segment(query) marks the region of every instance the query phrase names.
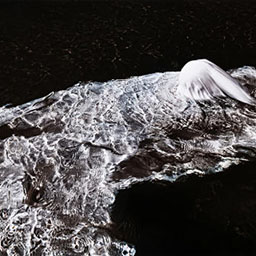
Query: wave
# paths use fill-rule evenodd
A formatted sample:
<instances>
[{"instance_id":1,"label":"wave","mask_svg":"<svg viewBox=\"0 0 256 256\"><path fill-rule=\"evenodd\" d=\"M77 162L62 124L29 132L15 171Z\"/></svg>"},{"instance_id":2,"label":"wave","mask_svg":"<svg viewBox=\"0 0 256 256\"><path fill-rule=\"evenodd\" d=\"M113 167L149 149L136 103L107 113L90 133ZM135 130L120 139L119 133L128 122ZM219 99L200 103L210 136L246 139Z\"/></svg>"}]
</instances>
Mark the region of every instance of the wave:
<instances>
[{"instance_id":1,"label":"wave","mask_svg":"<svg viewBox=\"0 0 256 256\"><path fill-rule=\"evenodd\" d=\"M163 180L173 182L180 177L193 173L200 175L222 171L231 165L255 158L256 138L256 106L242 103L229 97L219 98L209 101L193 101L181 96L177 92L180 72L165 72L152 74L120 80L112 80L104 83L94 82L80 82L66 90L54 92L44 97L16 107L0 107L0 194L1 214L0 231L2 239L0 249L8 255L83 255L135 255L136 249L124 241L120 241L111 235L111 222L110 211L116 195L121 189L125 189L136 183L147 181ZM248 66L228 71L230 76L241 84L253 99L256 95L256 69Z\"/></svg>"}]
</instances>

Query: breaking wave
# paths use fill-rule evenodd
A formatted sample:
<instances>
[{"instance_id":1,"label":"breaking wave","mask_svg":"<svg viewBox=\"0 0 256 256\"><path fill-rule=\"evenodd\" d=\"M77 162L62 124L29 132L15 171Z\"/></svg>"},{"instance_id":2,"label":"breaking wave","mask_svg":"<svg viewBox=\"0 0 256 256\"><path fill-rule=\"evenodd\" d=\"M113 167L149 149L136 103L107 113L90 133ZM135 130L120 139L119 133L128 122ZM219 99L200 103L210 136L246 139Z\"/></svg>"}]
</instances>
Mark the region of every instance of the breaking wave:
<instances>
[{"instance_id":1,"label":"breaking wave","mask_svg":"<svg viewBox=\"0 0 256 256\"><path fill-rule=\"evenodd\" d=\"M219 99L209 102L194 102L178 96L177 91L179 72L165 72L152 74L121 80L114 80L103 83L93 82L85 83L81 82L66 90L52 93L47 96L16 107L0 107L0 228L1 240L0 251L9 255L131 255L135 255L135 248L124 241L120 241L112 235L110 211L116 195L121 189L125 189L136 183L147 181L163 180L173 182L178 178L193 173L200 175L222 171L231 165L255 158L256 152L256 107L238 102L230 98ZM245 87L252 97L256 97L256 69L246 66L229 72L232 77L236 79Z\"/></svg>"}]
</instances>

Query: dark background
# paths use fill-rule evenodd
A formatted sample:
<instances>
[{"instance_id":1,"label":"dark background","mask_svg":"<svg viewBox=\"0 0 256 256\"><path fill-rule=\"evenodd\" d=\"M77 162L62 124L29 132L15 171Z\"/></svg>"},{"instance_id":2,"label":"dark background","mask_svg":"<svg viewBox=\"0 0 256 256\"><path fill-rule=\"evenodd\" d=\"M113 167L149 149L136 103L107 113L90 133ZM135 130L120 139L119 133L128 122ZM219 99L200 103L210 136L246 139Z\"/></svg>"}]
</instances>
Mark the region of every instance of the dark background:
<instances>
[{"instance_id":1,"label":"dark background","mask_svg":"<svg viewBox=\"0 0 256 256\"><path fill-rule=\"evenodd\" d=\"M192 175L178 179L175 183L171 184L167 182L144 182L122 191L117 195L112 212L112 218L115 224L113 230L116 236L135 245L137 251L136 256L252 256L256 255L256 185L255 162L247 162L237 166L233 166L224 172L200 177Z\"/></svg>"},{"instance_id":2,"label":"dark background","mask_svg":"<svg viewBox=\"0 0 256 256\"><path fill-rule=\"evenodd\" d=\"M0 106L9 103L16 105L45 95L49 92L67 88L77 82L91 80L104 81L160 71L178 71L190 59L207 58L225 69L229 69L247 65L256 66L256 4L252 1L225 0L221 1L182 0L164 1L141 1L92 1L48 2L6 1L0 4ZM226 173L207 177L202 179L193 177L173 185L161 184L140 184L118 194L112 216L115 223L112 231L115 236L135 244L139 255L223 255L255 255L256 233L256 172L254 163L233 168Z\"/></svg>"},{"instance_id":3,"label":"dark background","mask_svg":"<svg viewBox=\"0 0 256 256\"><path fill-rule=\"evenodd\" d=\"M121 78L159 71L179 70L188 60L200 58L207 58L225 69L233 68L245 65L256 65L256 6L254 1L225 0L221 1L184 0L162 1L112 1L76 1L35 2L21 1L16 3L7 1L0 4L0 106L7 103L20 104L45 95L49 92L67 88L77 82L92 80L105 81L109 79Z\"/></svg>"}]
</instances>

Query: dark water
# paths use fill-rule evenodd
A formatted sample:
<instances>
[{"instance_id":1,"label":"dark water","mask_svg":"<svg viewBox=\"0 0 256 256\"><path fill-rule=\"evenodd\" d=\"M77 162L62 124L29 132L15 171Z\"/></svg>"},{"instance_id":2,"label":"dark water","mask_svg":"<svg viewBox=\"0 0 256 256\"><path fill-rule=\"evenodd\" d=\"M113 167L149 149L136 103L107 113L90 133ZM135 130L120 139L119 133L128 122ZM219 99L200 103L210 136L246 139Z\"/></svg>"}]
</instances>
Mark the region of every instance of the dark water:
<instances>
[{"instance_id":1,"label":"dark water","mask_svg":"<svg viewBox=\"0 0 256 256\"><path fill-rule=\"evenodd\" d=\"M1 35L0 41L1 85L0 101L2 106L7 103L16 105L36 99L52 91L65 90L16 108L1 108L0 119L1 157L1 254L6 255L123 255L134 254L133 245L138 255L255 255L256 177L254 173L255 145L255 109L231 100L201 109L196 105L182 113L183 102L177 103L177 99L171 88L175 86L178 73L167 73L102 84L97 83L79 84L66 90L78 81L100 81L166 71L178 71L189 60L204 57L215 62L226 70L246 65L255 66L255 5L249 1L212 1L208 2L194 1L148 2L106 2L26 4L22 3L2 4L0 10L0 21ZM244 83L254 96L255 69L242 68L231 73Z\"/></svg>"},{"instance_id":2,"label":"dark water","mask_svg":"<svg viewBox=\"0 0 256 256\"><path fill-rule=\"evenodd\" d=\"M1 32L0 49L1 71L1 105L8 103L20 104L44 96L50 92L69 87L79 81L105 81L116 78L126 78L131 76L162 71L179 70L190 59L207 58L226 70L247 65L255 66L255 29L253 25L256 21L254 1L213 1L183 0L181 1L118 1L86 1L82 3L47 2L35 3L7 3L1 4L0 13L0 24Z\"/></svg>"}]
</instances>

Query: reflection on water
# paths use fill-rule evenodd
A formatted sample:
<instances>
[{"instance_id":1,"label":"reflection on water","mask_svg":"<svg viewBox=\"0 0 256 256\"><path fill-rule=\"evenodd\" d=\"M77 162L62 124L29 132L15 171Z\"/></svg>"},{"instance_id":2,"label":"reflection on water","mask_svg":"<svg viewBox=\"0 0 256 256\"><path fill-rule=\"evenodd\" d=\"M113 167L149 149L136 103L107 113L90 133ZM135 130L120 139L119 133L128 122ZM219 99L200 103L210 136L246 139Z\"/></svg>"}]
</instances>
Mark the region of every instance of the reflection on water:
<instances>
[{"instance_id":1,"label":"reflection on water","mask_svg":"<svg viewBox=\"0 0 256 256\"><path fill-rule=\"evenodd\" d=\"M231 165L255 157L256 134L255 107L243 104L229 98L220 99L210 103L197 104L178 97L176 93L179 72L154 73L153 74L122 80L115 80L104 83L91 82L86 84L79 83L64 91L60 91L26 104L12 108L0 107L0 214L1 252L6 255L135 255L135 248L124 241L120 241L113 236L111 230L112 225L110 213L117 192L141 181L163 180L173 182L180 176L195 173L199 175L221 171ZM247 86L252 96L255 96L256 70L250 66L231 71L231 75Z\"/></svg>"}]
</instances>

